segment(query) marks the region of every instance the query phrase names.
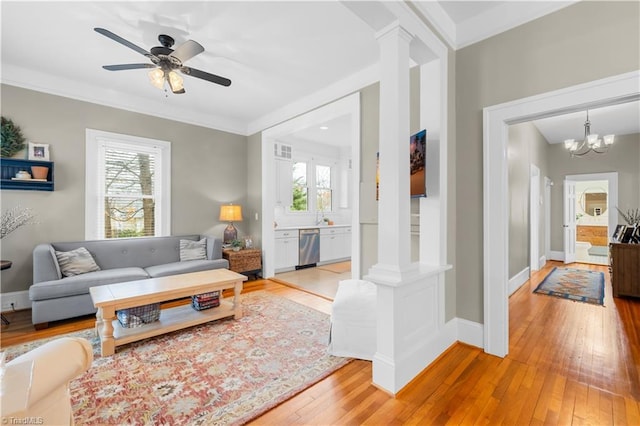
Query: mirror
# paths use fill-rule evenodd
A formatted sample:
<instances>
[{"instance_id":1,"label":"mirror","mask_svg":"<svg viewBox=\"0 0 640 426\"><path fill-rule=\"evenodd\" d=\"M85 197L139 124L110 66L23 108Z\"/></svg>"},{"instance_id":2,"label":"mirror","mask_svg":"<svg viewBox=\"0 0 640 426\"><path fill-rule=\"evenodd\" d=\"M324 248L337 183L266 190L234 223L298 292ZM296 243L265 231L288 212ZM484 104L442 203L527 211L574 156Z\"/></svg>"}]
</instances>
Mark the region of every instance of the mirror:
<instances>
[{"instance_id":1,"label":"mirror","mask_svg":"<svg viewBox=\"0 0 640 426\"><path fill-rule=\"evenodd\" d=\"M600 188L591 188L586 190L581 194L580 199L580 205L583 210L587 215L594 216L600 216L606 211L607 207L607 194L604 189Z\"/></svg>"}]
</instances>

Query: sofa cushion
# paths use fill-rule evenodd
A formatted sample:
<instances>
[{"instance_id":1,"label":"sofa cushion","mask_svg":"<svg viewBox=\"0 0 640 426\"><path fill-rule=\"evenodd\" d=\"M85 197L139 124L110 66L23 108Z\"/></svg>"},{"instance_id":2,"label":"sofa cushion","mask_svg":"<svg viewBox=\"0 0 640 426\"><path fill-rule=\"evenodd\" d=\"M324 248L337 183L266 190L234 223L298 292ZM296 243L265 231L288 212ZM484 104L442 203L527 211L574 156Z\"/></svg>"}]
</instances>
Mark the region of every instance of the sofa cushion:
<instances>
[{"instance_id":1,"label":"sofa cushion","mask_svg":"<svg viewBox=\"0 0 640 426\"><path fill-rule=\"evenodd\" d=\"M180 239L180 261L204 260L207 259L206 248L206 238L204 238L199 241L186 240Z\"/></svg>"},{"instance_id":2,"label":"sofa cushion","mask_svg":"<svg viewBox=\"0 0 640 426\"><path fill-rule=\"evenodd\" d=\"M70 251L55 251L55 255L57 259L61 274L65 277L70 277L100 270L100 268L96 263L89 251L84 247L80 247Z\"/></svg>"},{"instance_id":3,"label":"sofa cushion","mask_svg":"<svg viewBox=\"0 0 640 426\"><path fill-rule=\"evenodd\" d=\"M186 273L195 272L221 268L228 268L228 261L225 259L218 259L214 260L195 260L187 262L178 262L152 266L145 268L145 271L153 278Z\"/></svg>"},{"instance_id":4,"label":"sofa cushion","mask_svg":"<svg viewBox=\"0 0 640 426\"><path fill-rule=\"evenodd\" d=\"M89 288L102 285L130 281L147 279L149 277L143 268L130 267L124 268L96 271L52 281L41 282L32 285L29 290L29 297L31 301L38 300L53 299L89 293Z\"/></svg>"}]
</instances>

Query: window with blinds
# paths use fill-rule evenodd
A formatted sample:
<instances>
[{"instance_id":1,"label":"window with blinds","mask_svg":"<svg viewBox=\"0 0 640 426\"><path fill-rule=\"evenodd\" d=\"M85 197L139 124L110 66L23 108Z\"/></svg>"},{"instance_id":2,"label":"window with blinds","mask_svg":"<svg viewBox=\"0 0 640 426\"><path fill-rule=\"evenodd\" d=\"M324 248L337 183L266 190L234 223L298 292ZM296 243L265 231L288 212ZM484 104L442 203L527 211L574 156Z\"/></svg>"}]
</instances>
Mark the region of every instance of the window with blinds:
<instances>
[{"instance_id":1,"label":"window with blinds","mask_svg":"<svg viewBox=\"0 0 640 426\"><path fill-rule=\"evenodd\" d=\"M165 201L169 196L168 171L164 170L169 163L167 156L168 142L144 140L132 137L127 141L122 141L124 134L115 138L100 132L87 140L87 201L93 203L87 206L87 237L97 239L139 237L168 235L167 210L170 204ZM90 170L89 166L90 162L94 167Z\"/></svg>"}]
</instances>

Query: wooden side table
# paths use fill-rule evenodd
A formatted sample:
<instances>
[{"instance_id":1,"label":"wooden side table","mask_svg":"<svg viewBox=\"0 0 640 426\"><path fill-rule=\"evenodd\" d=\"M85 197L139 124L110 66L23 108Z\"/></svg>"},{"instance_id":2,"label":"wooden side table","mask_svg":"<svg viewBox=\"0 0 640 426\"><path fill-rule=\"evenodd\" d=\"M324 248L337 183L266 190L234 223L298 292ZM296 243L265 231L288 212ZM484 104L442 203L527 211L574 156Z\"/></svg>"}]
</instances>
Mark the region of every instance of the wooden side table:
<instances>
[{"instance_id":1,"label":"wooden side table","mask_svg":"<svg viewBox=\"0 0 640 426\"><path fill-rule=\"evenodd\" d=\"M0 270L3 270L11 268L13 262L5 260L0 260ZM2 324L9 325L10 321L2 314L0 314L0 317Z\"/></svg>"},{"instance_id":2,"label":"wooden side table","mask_svg":"<svg viewBox=\"0 0 640 426\"><path fill-rule=\"evenodd\" d=\"M245 275L253 275L257 278L261 272L262 267L261 260L261 249L243 249L238 251L234 251L231 249L223 249L223 257L229 261L229 269L235 272L244 274Z\"/></svg>"}]
</instances>

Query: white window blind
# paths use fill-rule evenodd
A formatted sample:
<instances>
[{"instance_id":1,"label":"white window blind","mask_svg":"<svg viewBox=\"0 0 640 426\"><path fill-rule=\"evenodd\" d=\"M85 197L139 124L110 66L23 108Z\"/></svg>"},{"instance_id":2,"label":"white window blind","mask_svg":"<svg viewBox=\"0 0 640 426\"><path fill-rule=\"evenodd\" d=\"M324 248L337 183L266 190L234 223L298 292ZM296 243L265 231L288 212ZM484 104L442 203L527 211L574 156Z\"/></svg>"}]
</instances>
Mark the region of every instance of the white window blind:
<instances>
[{"instance_id":1,"label":"white window blind","mask_svg":"<svg viewBox=\"0 0 640 426\"><path fill-rule=\"evenodd\" d=\"M118 238L169 235L170 181L169 157L170 153L170 143L97 131L87 129L87 186L86 209L86 238L91 239Z\"/></svg>"}]
</instances>

